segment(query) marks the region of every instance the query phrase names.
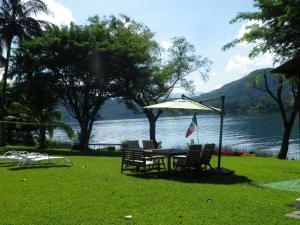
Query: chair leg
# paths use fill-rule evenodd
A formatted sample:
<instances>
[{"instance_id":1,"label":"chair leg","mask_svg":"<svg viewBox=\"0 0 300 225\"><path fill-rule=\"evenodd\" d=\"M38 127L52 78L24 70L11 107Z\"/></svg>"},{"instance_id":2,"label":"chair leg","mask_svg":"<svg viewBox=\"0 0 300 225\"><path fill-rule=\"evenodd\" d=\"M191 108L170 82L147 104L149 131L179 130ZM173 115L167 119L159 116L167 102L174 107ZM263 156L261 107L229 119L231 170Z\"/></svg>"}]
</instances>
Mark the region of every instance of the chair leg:
<instances>
[{"instance_id":1,"label":"chair leg","mask_svg":"<svg viewBox=\"0 0 300 225\"><path fill-rule=\"evenodd\" d=\"M165 164L164 159L160 159L162 160L163 168L166 168Z\"/></svg>"},{"instance_id":2,"label":"chair leg","mask_svg":"<svg viewBox=\"0 0 300 225\"><path fill-rule=\"evenodd\" d=\"M160 174L160 160L158 158L158 170Z\"/></svg>"}]
</instances>

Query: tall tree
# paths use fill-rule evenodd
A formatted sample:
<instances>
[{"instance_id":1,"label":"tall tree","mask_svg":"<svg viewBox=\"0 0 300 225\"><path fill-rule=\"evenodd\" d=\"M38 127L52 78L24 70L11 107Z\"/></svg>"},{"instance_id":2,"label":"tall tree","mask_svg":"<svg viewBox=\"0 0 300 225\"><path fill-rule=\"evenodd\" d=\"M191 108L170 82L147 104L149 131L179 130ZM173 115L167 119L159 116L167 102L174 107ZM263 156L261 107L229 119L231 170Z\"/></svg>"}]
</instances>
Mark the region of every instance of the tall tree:
<instances>
[{"instance_id":1,"label":"tall tree","mask_svg":"<svg viewBox=\"0 0 300 225\"><path fill-rule=\"evenodd\" d=\"M6 59L5 63L3 76L2 81L2 88L0 110L0 119L4 119L3 118L5 114L5 109L7 81L8 71L10 62L11 50L13 41L17 42L20 40L29 39L41 33L42 29L40 25L45 24L45 21L38 20L33 17L38 15L36 14L43 13L47 13L47 6L43 1L39 0L0 0L0 40L1 46L6 47ZM1 130L3 133L3 129L1 126Z\"/></svg>"},{"instance_id":2,"label":"tall tree","mask_svg":"<svg viewBox=\"0 0 300 225\"><path fill-rule=\"evenodd\" d=\"M80 26L72 23L69 27L63 27L49 26L42 36L32 41L27 42L26 49L31 57L38 61L32 66L40 65L43 72L55 77L57 90L63 105L64 105L72 117L78 121L80 127L79 140L79 149L84 151L88 150L88 146L94 122L97 118L99 109L111 95L110 73L108 69L107 55L110 53L107 50L110 43L111 36L105 23L100 22L98 17L92 17L88 25Z\"/></svg>"},{"instance_id":3,"label":"tall tree","mask_svg":"<svg viewBox=\"0 0 300 225\"><path fill-rule=\"evenodd\" d=\"M120 20L114 18L113 28L115 28L116 32L114 37L119 46L123 46L123 51L118 50L119 55L118 59L122 61L122 71L117 71L120 87L118 88L119 94L124 97L128 106L132 108L136 105L142 107L162 101L167 100L174 89L178 87L188 90L193 90L193 83L186 78L193 72L198 72L201 78L206 79L209 70L210 62L208 59L196 54L194 46L186 41L185 38L174 38L171 48L167 52L167 59L161 57L162 50L153 38L154 36L147 27L127 17L122 17ZM156 142L156 122L162 112L161 110L156 111L142 108L149 122L149 129L150 139Z\"/></svg>"},{"instance_id":4,"label":"tall tree","mask_svg":"<svg viewBox=\"0 0 300 225\"><path fill-rule=\"evenodd\" d=\"M4 56L3 55L3 48L0 44L0 68L2 68L5 64L6 60Z\"/></svg>"},{"instance_id":5,"label":"tall tree","mask_svg":"<svg viewBox=\"0 0 300 225\"><path fill-rule=\"evenodd\" d=\"M79 140L79 149L87 152L93 125L98 116L98 112L106 100L111 97L111 80L110 71L108 68L107 56L109 53L107 49L110 42L110 35L104 23L100 22L97 17L89 18L90 24L86 26L78 26L71 24L70 28L64 28L57 36L60 40L58 55L62 62L53 69L58 76L58 84L60 89L63 102L68 111L78 122L80 127Z\"/></svg>"},{"instance_id":6,"label":"tall tree","mask_svg":"<svg viewBox=\"0 0 300 225\"><path fill-rule=\"evenodd\" d=\"M248 21L247 31L242 37L238 38L227 44L222 48L225 50L235 46L239 43L244 42L256 44L250 53L249 57L254 57L260 54L269 52L275 55L277 61L287 60L292 58L300 53L300 31L299 27L300 21L300 0L254 0L254 6L259 10L254 12L241 12L229 22L234 23L242 21Z\"/></svg>"},{"instance_id":7,"label":"tall tree","mask_svg":"<svg viewBox=\"0 0 300 225\"><path fill-rule=\"evenodd\" d=\"M281 116L284 129L283 134L280 151L279 150L278 158L282 159L286 159L287 157L289 145L289 141L292 130L299 108L300 97L297 93L297 84L290 79L287 79L284 75L278 74L271 74L269 70L264 70L263 74L255 75L253 77L253 86L257 89L266 92L274 101L277 105ZM292 93L292 96L289 96L288 93ZM270 87L272 86L276 87L273 89ZM288 88L292 91L287 91Z\"/></svg>"},{"instance_id":8,"label":"tall tree","mask_svg":"<svg viewBox=\"0 0 300 225\"><path fill-rule=\"evenodd\" d=\"M300 31L299 27L300 21L300 0L254 0L254 6L259 10L255 12L240 12L235 18L231 20L231 23L242 21L250 22L245 33L242 37L238 38L227 44L223 47L223 51L235 46L239 43L243 42L252 43L255 45L249 55L249 57L255 57L262 53L272 53L275 57L274 62L281 62L292 58L300 54ZM285 159L288 151L289 134L294 122L296 114L299 113L300 105L300 95L299 78L291 78L288 82L283 82L283 77L279 75L275 75L278 82L277 91L276 95L268 89L268 85L266 82L263 91L267 91L274 101L278 104L282 117L284 128L282 143L278 158ZM292 112L288 113L285 112L282 104L281 93L284 85L289 85L293 91L294 99L294 104ZM265 75L263 80L267 80Z\"/></svg>"},{"instance_id":9,"label":"tall tree","mask_svg":"<svg viewBox=\"0 0 300 225\"><path fill-rule=\"evenodd\" d=\"M23 41L15 51L15 53L12 59L13 65L10 70L10 74L14 79L14 98L9 108L10 117L12 113L19 119L24 122L29 122L38 123L36 126L39 131L39 148L46 148L46 132L47 130L51 138L55 128L58 128L64 131L70 138L74 135L71 127L63 123L61 115L56 109L59 103L59 98L57 84L57 77L48 70L44 62L46 59L44 54L36 55L34 50L40 49L40 45L35 45L31 42L25 42Z\"/></svg>"}]
</instances>

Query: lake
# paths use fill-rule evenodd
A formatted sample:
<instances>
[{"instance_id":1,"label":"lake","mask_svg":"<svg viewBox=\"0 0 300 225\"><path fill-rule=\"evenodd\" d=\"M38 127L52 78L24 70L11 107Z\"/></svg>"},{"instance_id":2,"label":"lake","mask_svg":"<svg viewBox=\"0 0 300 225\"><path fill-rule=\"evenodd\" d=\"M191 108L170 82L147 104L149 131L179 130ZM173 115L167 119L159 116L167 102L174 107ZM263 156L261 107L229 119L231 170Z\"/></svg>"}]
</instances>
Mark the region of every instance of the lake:
<instances>
[{"instance_id":1,"label":"lake","mask_svg":"<svg viewBox=\"0 0 300 225\"><path fill-rule=\"evenodd\" d=\"M223 146L230 146L234 148L251 151L252 150L277 152L280 148L282 133L282 127L280 115L276 114L242 115L233 114L225 116L224 121ZM145 140L149 139L149 129L148 120L144 118L142 119L104 120L95 122L90 143L119 143L123 140L135 140L133 139ZM194 132L189 138L185 138L185 133L191 122L192 116L183 116L179 117L161 117L157 122L156 136L158 141L161 141L164 148L179 147L184 147L193 139L197 144L197 132ZM217 115L197 114L199 143L214 143L218 144L219 138L220 117ZM293 132L290 139L289 157L300 159L299 131L298 120L295 122ZM66 141L66 136L59 132L55 132L55 139L62 141ZM79 126L73 125L75 131L79 130Z\"/></svg>"}]
</instances>

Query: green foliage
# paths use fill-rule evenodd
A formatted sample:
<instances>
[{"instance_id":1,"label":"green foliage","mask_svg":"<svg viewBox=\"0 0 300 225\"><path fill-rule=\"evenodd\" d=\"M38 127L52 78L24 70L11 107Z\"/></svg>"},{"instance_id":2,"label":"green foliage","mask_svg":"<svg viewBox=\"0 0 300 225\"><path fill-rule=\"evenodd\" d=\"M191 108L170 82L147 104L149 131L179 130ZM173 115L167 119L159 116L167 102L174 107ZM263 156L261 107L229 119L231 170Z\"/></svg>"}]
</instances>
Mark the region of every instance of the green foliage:
<instances>
[{"instance_id":1,"label":"green foliage","mask_svg":"<svg viewBox=\"0 0 300 225\"><path fill-rule=\"evenodd\" d=\"M59 129L65 132L71 139L75 136L70 126L63 123L60 113L54 109L58 106L59 99L57 83L57 78L52 74L50 72L45 63L46 59L44 54L39 55L38 53L41 52L41 39L38 39L35 46L34 41L22 43L16 52L13 58L14 63L10 75L11 77L15 78L14 87L14 92L9 95L12 101L8 109L9 115L15 117L17 121L24 122L34 123L38 125L30 125L36 128L35 129L40 131L39 136L39 140L40 146L44 146L46 142L46 132L47 130L51 139L53 135L54 129Z\"/></svg>"},{"instance_id":2,"label":"green foliage","mask_svg":"<svg viewBox=\"0 0 300 225\"><path fill-rule=\"evenodd\" d=\"M117 76L118 84L118 91L117 95L125 97L125 102L128 107L136 111L136 105L142 108L151 104L168 99L174 88L179 87L190 91L194 90L192 82L188 80L188 75L196 71L203 79L207 78L207 74L211 63L207 58L197 55L194 46L188 42L182 37L173 39L172 47L166 51L167 58L161 58L162 50L153 38L153 34L150 32L149 28L127 17L124 16L119 19L113 17L110 22L110 26L113 30L116 43L115 46L117 53L116 64L119 64L119 69L114 73L119 75ZM142 109L148 119L150 124L150 139L155 141L155 123L163 111L159 110L156 112L146 109Z\"/></svg>"},{"instance_id":3,"label":"green foliage","mask_svg":"<svg viewBox=\"0 0 300 225\"><path fill-rule=\"evenodd\" d=\"M299 28L300 18L300 0L254 0L254 6L258 8L258 12L246 12L240 13L230 22L234 23L240 21L253 22L246 28L248 28L247 32L240 38L238 38L227 44L222 48L225 50L230 48L241 42L254 43L255 45L250 53L249 57L254 57L261 53L271 53L276 57L274 62L283 61L296 57L300 54L300 32ZM272 75L277 81L276 90L273 92L269 87L266 74L257 77L253 85L257 88L256 84L262 77L264 81L264 87L258 89L267 93L277 104L282 117L282 121L284 125L284 129L281 147L278 157L284 159L286 158L288 150L290 133L297 114L299 110L300 95L299 84L299 79L295 78L291 78L286 80L284 76L279 74ZM293 107L286 107L286 103L282 94L284 86L290 86L292 93L292 97L289 105Z\"/></svg>"},{"instance_id":4,"label":"green foliage","mask_svg":"<svg viewBox=\"0 0 300 225\"><path fill-rule=\"evenodd\" d=\"M120 174L120 165L121 161L119 157L67 156L72 159L74 167L63 167L62 164L35 166L31 169L17 169L11 164L0 164L0 171L2 182L0 186L1 197L0 204L1 224L58 224L62 225L75 224L146 224L207 224L262 225L284 224L294 225L299 224L299 220L288 218L284 214L295 210L293 204L294 200L299 197L299 193L262 187L261 184L287 180L299 179L298 174L294 172L300 170L300 165L298 161L282 161L272 158L242 157L222 157L222 163L224 167L235 170L235 175L220 176L212 174L197 175L193 173L169 175L163 172L160 176L152 175L144 177L128 172ZM62 155L75 154L66 150L62 151L48 150ZM132 215L132 219L124 219L125 215ZM216 157L213 157L213 165L216 166Z\"/></svg>"},{"instance_id":5,"label":"green foliage","mask_svg":"<svg viewBox=\"0 0 300 225\"><path fill-rule=\"evenodd\" d=\"M15 0L1 0L0 9L0 34L1 34L0 38L1 42L5 44L6 46L11 44L10 42L14 37L18 37L20 39L28 39L41 33L41 24L45 24L45 21L38 20L33 18L33 16L42 13L46 13L48 12L46 4L41 0L31 0L27 1Z\"/></svg>"},{"instance_id":6,"label":"green foliage","mask_svg":"<svg viewBox=\"0 0 300 225\"><path fill-rule=\"evenodd\" d=\"M233 23L243 21L251 21L252 23L248 25L248 31L240 38L234 40L223 47L224 50L228 49L241 42L254 43L255 45L250 54L251 57L255 57L260 53L270 52L276 55L278 61L289 59L300 53L300 33L299 29L300 17L300 0L254 0L254 6L259 10L255 12L241 12L230 22Z\"/></svg>"},{"instance_id":7,"label":"green foliage","mask_svg":"<svg viewBox=\"0 0 300 225\"><path fill-rule=\"evenodd\" d=\"M2 91L1 90L2 97L0 107L0 117L2 120L5 114L6 92L7 81L10 62L11 51L13 40L16 44L20 40L30 39L42 33L42 25L48 24L44 21L38 20L32 16L42 13L47 13L47 6L43 1L39 0L30 0L26 1L16 0L0 0L0 40L1 50L6 47L6 57L5 62L3 57L0 57L0 61L5 63L3 78Z\"/></svg>"},{"instance_id":8,"label":"green foliage","mask_svg":"<svg viewBox=\"0 0 300 225\"><path fill-rule=\"evenodd\" d=\"M56 99L55 96L59 97L61 101L73 118L77 120L80 126L79 144L82 150L87 150L93 124L98 116L98 111L105 101L112 96L116 87L115 77L122 69L118 55L118 53L126 50L119 43L120 39L116 38L113 30L110 24L114 19L100 21L98 17L89 18L90 24L82 26L71 23L69 27L64 27L48 26L42 36L34 40L23 42L18 50L15 58L16 64L23 66L12 73L18 74L17 79L21 80L26 79L36 73L53 79L51 84L55 85L48 94Z\"/></svg>"}]
</instances>

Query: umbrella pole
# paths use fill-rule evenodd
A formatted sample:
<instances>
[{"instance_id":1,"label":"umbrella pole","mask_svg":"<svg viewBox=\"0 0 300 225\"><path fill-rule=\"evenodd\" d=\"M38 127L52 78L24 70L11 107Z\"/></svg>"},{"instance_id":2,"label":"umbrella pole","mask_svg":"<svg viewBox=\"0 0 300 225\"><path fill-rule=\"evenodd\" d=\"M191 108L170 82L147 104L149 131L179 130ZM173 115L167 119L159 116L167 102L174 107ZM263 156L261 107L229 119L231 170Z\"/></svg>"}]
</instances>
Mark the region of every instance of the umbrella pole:
<instances>
[{"instance_id":1,"label":"umbrella pole","mask_svg":"<svg viewBox=\"0 0 300 225\"><path fill-rule=\"evenodd\" d=\"M182 95L182 98L186 98L204 105L208 107L214 111L218 112L218 113L220 116L220 129L219 140L218 159L218 164L217 166L214 170L215 173L222 174L233 174L234 172L234 171L229 169L223 168L221 168L221 161L222 145L223 127L224 118L225 114L225 96L221 96L219 97L196 101L184 95ZM221 112L212 107L202 103L213 100L217 100L215 99L221 99L222 103L220 104L222 105Z\"/></svg>"},{"instance_id":2,"label":"umbrella pole","mask_svg":"<svg viewBox=\"0 0 300 225\"><path fill-rule=\"evenodd\" d=\"M222 143L223 129L224 113L225 100L225 96L221 96L222 104L220 116L221 116L220 121L220 127L219 142L218 159L218 165L217 167L220 171L221 167L221 159L222 147Z\"/></svg>"},{"instance_id":3,"label":"umbrella pole","mask_svg":"<svg viewBox=\"0 0 300 225\"><path fill-rule=\"evenodd\" d=\"M221 96L222 104L222 106L220 116L220 132L219 141L218 158L218 164L217 168L214 169L214 172L218 174L226 174L231 175L229 174L234 174L234 171L226 168L221 168L221 161L222 145L223 127L224 118L225 114L225 96Z\"/></svg>"}]
</instances>

